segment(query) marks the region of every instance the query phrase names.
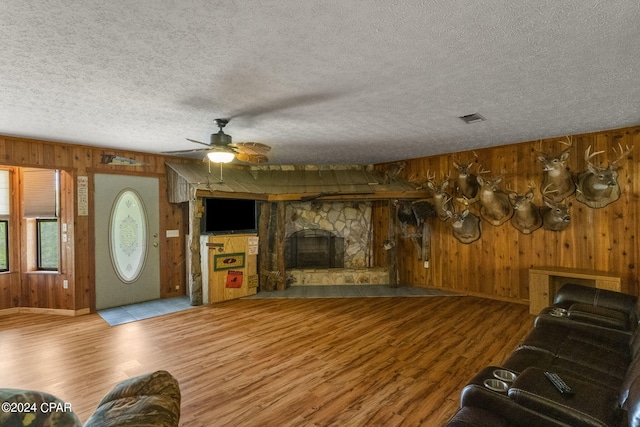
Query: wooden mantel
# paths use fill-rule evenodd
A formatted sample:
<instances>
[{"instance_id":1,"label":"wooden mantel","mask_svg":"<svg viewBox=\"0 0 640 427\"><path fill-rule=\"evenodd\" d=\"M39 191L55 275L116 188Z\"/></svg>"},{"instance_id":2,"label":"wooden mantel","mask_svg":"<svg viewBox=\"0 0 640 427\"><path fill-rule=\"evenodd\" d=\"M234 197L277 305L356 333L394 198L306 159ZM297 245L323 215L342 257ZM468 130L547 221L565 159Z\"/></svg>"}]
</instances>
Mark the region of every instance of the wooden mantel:
<instances>
[{"instance_id":1,"label":"wooden mantel","mask_svg":"<svg viewBox=\"0 0 640 427\"><path fill-rule=\"evenodd\" d=\"M194 197L235 197L272 202L287 201L306 201L321 200L326 201L412 199L422 199L428 197L424 190L417 190L414 185L406 181L397 179L388 180L383 173L376 171L370 166L355 165L337 166L250 166L239 166L235 165L210 168L208 164L200 162L188 164L167 163L168 185L171 202L185 202Z\"/></svg>"}]
</instances>

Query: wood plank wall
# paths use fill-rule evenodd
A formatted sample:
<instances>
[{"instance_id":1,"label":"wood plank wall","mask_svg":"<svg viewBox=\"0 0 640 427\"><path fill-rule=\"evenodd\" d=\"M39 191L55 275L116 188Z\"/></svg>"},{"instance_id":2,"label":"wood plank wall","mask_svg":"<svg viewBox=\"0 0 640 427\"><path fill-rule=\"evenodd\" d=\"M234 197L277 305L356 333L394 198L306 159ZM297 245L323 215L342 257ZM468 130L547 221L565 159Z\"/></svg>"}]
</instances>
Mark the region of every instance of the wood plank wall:
<instances>
[{"instance_id":1,"label":"wood plank wall","mask_svg":"<svg viewBox=\"0 0 640 427\"><path fill-rule=\"evenodd\" d=\"M482 220L482 236L479 241L466 245L453 238L449 223L432 218L431 260L428 269L420 259L410 241L401 241L398 250L398 267L400 283L418 286L444 288L459 292L499 299L524 302L528 300L528 269L534 266L557 266L588 269L615 273L623 277L623 291L639 295L637 268L640 264L640 253L637 240L640 230L640 127L626 128L572 136L573 143L568 164L572 172L579 172L585 168L584 152L591 145L593 150L607 150L593 162L614 158L611 148L619 145L633 147L633 152L622 161L619 180L622 190L622 198L605 208L592 209L570 197L572 224L566 231L557 232L540 229L529 235L520 234L509 222L497 228ZM536 186L535 204L542 205L540 190L543 173L534 151L539 148L539 140L476 150L478 165L503 177L502 190L508 185L521 194L525 192L530 181ZM439 179L450 171L454 177L453 159L468 161L474 159L473 152L463 152L408 160L403 173L403 178L424 179L428 171L436 173ZM386 203L376 202L374 214L376 264L384 266L386 254L381 246L388 233L388 208ZM561 137L542 141L542 151L559 153L564 147L558 141L567 139ZM479 205L472 205L471 211L479 215ZM389 165L380 164L375 167L382 170Z\"/></svg>"},{"instance_id":2,"label":"wood plank wall","mask_svg":"<svg viewBox=\"0 0 640 427\"><path fill-rule=\"evenodd\" d=\"M468 245L461 244L452 237L449 224L432 219L432 234L430 267L425 269L412 244L402 240L398 248L399 283L430 287L439 287L470 294L514 301L528 301L528 269L532 266L563 266L613 272L622 275L624 291L635 294L640 293L636 269L640 262L636 239L640 206L640 126L573 136L574 146L571 150L569 165L572 171L579 171L584 167L583 153L590 144L599 151L618 144L634 146L634 152L623 161L619 180L623 191L621 199L604 209L593 209L573 200L571 228L562 232L539 230L528 236L520 233L509 224L494 227L482 221L483 232L480 241ZM165 156L4 136L0 136L0 166L57 168L66 171L73 187L63 199L67 212L76 201L75 183L78 176L88 176L90 181L90 211L88 216L78 216L74 208L71 218L60 218L72 225L68 235L73 244L68 247L70 259L62 275L27 273L13 269L11 273L0 274L0 310L22 307L79 311L95 305L93 239L93 205L92 177L96 172L160 177L161 237L169 229L178 229L183 237L188 231L187 208L185 204L172 204L167 201ZM523 193L532 180L539 187L543 172L534 155L537 140L499 147L476 150L478 164L503 176L505 184ZM164 239L160 241L162 258L161 283L163 296L182 295L185 291L184 239ZM403 172L403 177L424 178L428 170L441 176L453 169L452 162L455 156L463 160L474 158L471 151L409 160ZM386 255L382 243L388 236L388 202L375 202L373 211L376 265L386 265ZM134 159L146 163L137 167L100 164L102 154L111 154ZM560 138L541 141L546 151L560 151ZM69 280L69 289L62 289L63 277ZM535 201L539 206L541 202L538 188ZM189 161L171 157L172 161ZM385 164L375 166L384 170Z\"/></svg>"},{"instance_id":3,"label":"wood plank wall","mask_svg":"<svg viewBox=\"0 0 640 427\"><path fill-rule=\"evenodd\" d=\"M0 311L19 307L60 310L75 312L95 309L93 211L93 175L97 173L109 173L126 175L150 176L159 178L160 196L160 229L161 297L185 295L185 244L184 237L188 232L187 205L168 203L165 161L167 156L69 144L5 136L0 136L0 166L10 166L14 172L20 167L56 168L62 171L61 222L67 223L69 244L61 246L61 274L29 272L19 266L20 252L18 226L11 229L12 257L11 272L0 274ZM77 195L76 184L78 176L89 176L89 216L79 216L76 209ZM107 165L101 163L103 153L143 161L144 166ZM181 238L166 238L166 230L179 230ZM62 282L69 279L69 289L63 289ZM171 157L172 162L190 161ZM19 198L14 197L12 205L17 206Z\"/></svg>"}]
</instances>

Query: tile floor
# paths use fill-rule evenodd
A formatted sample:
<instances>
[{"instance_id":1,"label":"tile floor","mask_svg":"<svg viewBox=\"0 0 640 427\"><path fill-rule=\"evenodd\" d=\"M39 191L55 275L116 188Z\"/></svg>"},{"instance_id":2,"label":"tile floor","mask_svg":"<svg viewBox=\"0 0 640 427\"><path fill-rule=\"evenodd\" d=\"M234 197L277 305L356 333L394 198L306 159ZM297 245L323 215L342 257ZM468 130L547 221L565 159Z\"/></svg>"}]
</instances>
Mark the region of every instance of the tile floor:
<instances>
[{"instance_id":1,"label":"tile floor","mask_svg":"<svg viewBox=\"0 0 640 427\"><path fill-rule=\"evenodd\" d=\"M125 306L98 310L98 313L109 325L114 326L139 320L145 319L188 309L193 307L188 296L183 296L179 297L143 302Z\"/></svg>"}]
</instances>

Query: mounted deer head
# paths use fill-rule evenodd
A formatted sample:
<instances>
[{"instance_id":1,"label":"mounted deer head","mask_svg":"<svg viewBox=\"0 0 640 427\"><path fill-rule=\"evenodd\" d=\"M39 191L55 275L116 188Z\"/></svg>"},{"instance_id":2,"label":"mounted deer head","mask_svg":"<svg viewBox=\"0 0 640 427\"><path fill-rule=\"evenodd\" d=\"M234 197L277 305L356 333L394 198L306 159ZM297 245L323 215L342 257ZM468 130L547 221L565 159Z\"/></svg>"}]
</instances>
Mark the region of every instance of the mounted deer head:
<instances>
[{"instance_id":1,"label":"mounted deer head","mask_svg":"<svg viewBox=\"0 0 640 427\"><path fill-rule=\"evenodd\" d=\"M553 201L560 202L575 192L575 185L573 177L566 165L569 155L569 151L573 144L571 138L567 136L567 142L560 141L560 143L568 146L558 154L548 154L538 150L534 150L538 154L537 159L542 165L544 177L543 176L542 188L548 188L557 190L553 196ZM540 150L543 148L540 145Z\"/></svg>"},{"instance_id":2,"label":"mounted deer head","mask_svg":"<svg viewBox=\"0 0 640 427\"><path fill-rule=\"evenodd\" d=\"M473 214L466 208L463 212L455 213L450 210L445 211L447 215L451 220L452 234L460 243L469 244L478 240L481 236L480 218Z\"/></svg>"},{"instance_id":3,"label":"mounted deer head","mask_svg":"<svg viewBox=\"0 0 640 427\"><path fill-rule=\"evenodd\" d=\"M592 163L591 159L605 151L600 151L590 154L591 146L589 146L585 152L585 161L588 168L578 175L578 179L576 199L590 207L595 208L601 208L615 201L620 197L621 191L618 181L618 170L622 167L617 164L633 150L627 146L625 151L619 143L619 152L613 147L616 158L605 167L596 165Z\"/></svg>"},{"instance_id":4,"label":"mounted deer head","mask_svg":"<svg viewBox=\"0 0 640 427\"><path fill-rule=\"evenodd\" d=\"M439 183L435 181L435 173L432 175L427 171L427 185L434 193L434 203L436 214L441 221L446 221L450 218L446 213L447 210L453 210L453 205L451 201L451 197L447 190L449 186L449 181L450 173Z\"/></svg>"},{"instance_id":5,"label":"mounted deer head","mask_svg":"<svg viewBox=\"0 0 640 427\"><path fill-rule=\"evenodd\" d=\"M519 231L524 234L530 234L537 229L541 227L543 222L539 207L533 203L534 193L534 189L533 185L530 185L528 191L523 195L513 192L509 192L509 199L514 210L514 214L511 219L512 225Z\"/></svg>"},{"instance_id":6,"label":"mounted deer head","mask_svg":"<svg viewBox=\"0 0 640 427\"><path fill-rule=\"evenodd\" d=\"M557 190L552 190L547 186L543 191L543 200L546 206L543 210L542 214L543 220L543 228L547 230L556 231L562 231L569 227L571 223L571 218L570 211L571 203L568 204L563 201L555 201L551 198L549 193L555 192Z\"/></svg>"},{"instance_id":7,"label":"mounted deer head","mask_svg":"<svg viewBox=\"0 0 640 427\"><path fill-rule=\"evenodd\" d=\"M483 218L495 226L501 225L509 219L513 214L513 208L506 193L499 190L498 185L503 179L499 177L491 178L484 178L478 175L477 179L480 186L479 197L481 208L480 213Z\"/></svg>"},{"instance_id":8,"label":"mounted deer head","mask_svg":"<svg viewBox=\"0 0 640 427\"><path fill-rule=\"evenodd\" d=\"M478 199L478 194L480 186L475 175L470 172L471 168L474 164L474 160L467 162L461 162L454 159L453 164L458 172L455 182L458 194L462 196L466 202L465 204L475 203Z\"/></svg>"},{"instance_id":9,"label":"mounted deer head","mask_svg":"<svg viewBox=\"0 0 640 427\"><path fill-rule=\"evenodd\" d=\"M386 166L384 173L384 179L383 183L388 184L396 181L399 176L406 166L406 162L397 162Z\"/></svg>"}]
</instances>

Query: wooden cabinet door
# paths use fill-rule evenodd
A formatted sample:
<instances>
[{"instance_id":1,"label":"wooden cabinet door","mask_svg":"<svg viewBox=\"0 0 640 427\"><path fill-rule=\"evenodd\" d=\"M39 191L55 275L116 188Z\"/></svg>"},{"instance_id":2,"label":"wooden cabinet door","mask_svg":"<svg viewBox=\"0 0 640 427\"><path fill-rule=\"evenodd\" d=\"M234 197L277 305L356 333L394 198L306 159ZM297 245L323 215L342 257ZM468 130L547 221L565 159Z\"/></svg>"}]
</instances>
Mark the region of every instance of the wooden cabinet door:
<instances>
[{"instance_id":1,"label":"wooden cabinet door","mask_svg":"<svg viewBox=\"0 0 640 427\"><path fill-rule=\"evenodd\" d=\"M222 235L209 237L208 254L208 273L209 303L220 302L256 294L257 276L257 244L255 235Z\"/></svg>"}]
</instances>

